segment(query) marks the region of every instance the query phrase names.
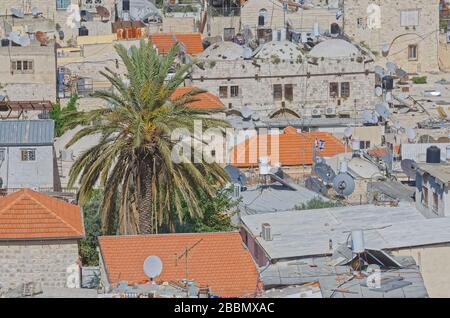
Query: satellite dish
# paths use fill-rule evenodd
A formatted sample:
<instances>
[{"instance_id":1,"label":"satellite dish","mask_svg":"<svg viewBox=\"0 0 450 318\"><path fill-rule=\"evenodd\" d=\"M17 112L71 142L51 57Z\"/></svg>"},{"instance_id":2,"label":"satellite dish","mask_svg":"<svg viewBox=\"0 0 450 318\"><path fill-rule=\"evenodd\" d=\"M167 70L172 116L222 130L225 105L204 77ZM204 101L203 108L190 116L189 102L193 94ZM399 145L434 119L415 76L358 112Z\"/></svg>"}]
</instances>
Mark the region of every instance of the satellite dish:
<instances>
[{"instance_id":1,"label":"satellite dish","mask_svg":"<svg viewBox=\"0 0 450 318\"><path fill-rule=\"evenodd\" d=\"M401 129L401 125L400 121L396 120L398 121L395 121L394 126L397 130L400 130Z\"/></svg>"},{"instance_id":2,"label":"satellite dish","mask_svg":"<svg viewBox=\"0 0 450 318\"><path fill-rule=\"evenodd\" d=\"M45 33L41 31L37 31L35 34L36 38L37 41L41 43L41 45L47 46L49 41L48 37L47 37L46 33Z\"/></svg>"},{"instance_id":3,"label":"satellite dish","mask_svg":"<svg viewBox=\"0 0 450 318\"><path fill-rule=\"evenodd\" d=\"M248 47L243 47L242 57L245 59L249 59L251 58L253 54L252 50Z\"/></svg>"},{"instance_id":4,"label":"satellite dish","mask_svg":"<svg viewBox=\"0 0 450 318\"><path fill-rule=\"evenodd\" d=\"M402 69L398 68L397 68L395 72L395 75L400 78L402 78L408 75L408 73Z\"/></svg>"},{"instance_id":5,"label":"satellite dish","mask_svg":"<svg viewBox=\"0 0 450 318\"><path fill-rule=\"evenodd\" d=\"M96 9L97 14L102 18L108 18L110 17L110 13L108 9L103 6L99 5L101 6L97 6Z\"/></svg>"},{"instance_id":6,"label":"satellite dish","mask_svg":"<svg viewBox=\"0 0 450 318\"><path fill-rule=\"evenodd\" d=\"M242 117L245 119L250 119L253 114L254 114L253 110L251 110L248 106L244 106L241 110Z\"/></svg>"},{"instance_id":7,"label":"satellite dish","mask_svg":"<svg viewBox=\"0 0 450 318\"><path fill-rule=\"evenodd\" d=\"M390 45L389 44L385 44L382 48L382 52L383 56L387 57L385 56L389 55L390 47Z\"/></svg>"},{"instance_id":8,"label":"satellite dish","mask_svg":"<svg viewBox=\"0 0 450 318\"><path fill-rule=\"evenodd\" d=\"M6 96L2 95L0 95L0 102L3 102L6 98Z\"/></svg>"},{"instance_id":9,"label":"satellite dish","mask_svg":"<svg viewBox=\"0 0 450 318\"><path fill-rule=\"evenodd\" d=\"M400 108L398 111L398 113L403 114L405 114L409 112L410 110L410 108L408 107L402 107L404 108Z\"/></svg>"},{"instance_id":10,"label":"satellite dish","mask_svg":"<svg viewBox=\"0 0 450 318\"><path fill-rule=\"evenodd\" d=\"M259 121L260 119L260 115L256 113L253 113L255 114L251 114L253 115L251 116L253 121Z\"/></svg>"},{"instance_id":11,"label":"satellite dish","mask_svg":"<svg viewBox=\"0 0 450 318\"><path fill-rule=\"evenodd\" d=\"M332 182L336 176L336 175L333 169L328 165L324 163L320 163L315 165L314 165L313 169L316 175L319 176L322 181L328 184L328 183L332 183Z\"/></svg>"},{"instance_id":12,"label":"satellite dish","mask_svg":"<svg viewBox=\"0 0 450 318\"><path fill-rule=\"evenodd\" d=\"M14 8L11 8L11 13L14 17L19 18L24 18L24 14L22 10Z\"/></svg>"},{"instance_id":13,"label":"satellite dish","mask_svg":"<svg viewBox=\"0 0 450 318\"><path fill-rule=\"evenodd\" d=\"M379 66L375 66L374 70L375 74L379 76L381 78L385 77L386 75L386 73L383 67Z\"/></svg>"},{"instance_id":14,"label":"satellite dish","mask_svg":"<svg viewBox=\"0 0 450 318\"><path fill-rule=\"evenodd\" d=\"M305 187L310 190L316 193L323 194L324 194L327 192L327 188L325 187L321 181L315 178L309 177L311 178L306 179L305 183Z\"/></svg>"},{"instance_id":15,"label":"satellite dish","mask_svg":"<svg viewBox=\"0 0 450 318\"><path fill-rule=\"evenodd\" d=\"M352 131L351 127L347 127L346 129L345 127L344 134L344 135L346 138L350 138L352 135Z\"/></svg>"},{"instance_id":16,"label":"satellite dish","mask_svg":"<svg viewBox=\"0 0 450 318\"><path fill-rule=\"evenodd\" d=\"M411 96L407 93L400 93L396 98L401 101L404 101L410 97Z\"/></svg>"},{"instance_id":17,"label":"satellite dish","mask_svg":"<svg viewBox=\"0 0 450 318\"><path fill-rule=\"evenodd\" d=\"M409 178L414 179L416 178L417 164L415 161L409 159L405 159L401 161L401 168L403 171Z\"/></svg>"},{"instance_id":18,"label":"satellite dish","mask_svg":"<svg viewBox=\"0 0 450 318\"><path fill-rule=\"evenodd\" d=\"M382 87L378 86L375 88L375 94L377 97L381 97L383 93L383 91Z\"/></svg>"},{"instance_id":19,"label":"satellite dish","mask_svg":"<svg viewBox=\"0 0 450 318\"><path fill-rule=\"evenodd\" d=\"M375 109L378 114L385 119L387 119L390 117L390 113L389 106L385 101L384 103L378 104L376 105Z\"/></svg>"},{"instance_id":20,"label":"satellite dish","mask_svg":"<svg viewBox=\"0 0 450 318\"><path fill-rule=\"evenodd\" d=\"M32 10L32 16L36 18L37 17L42 14L37 7L33 7Z\"/></svg>"},{"instance_id":21,"label":"satellite dish","mask_svg":"<svg viewBox=\"0 0 450 318\"><path fill-rule=\"evenodd\" d=\"M409 141L412 142L414 142L416 135L415 131L413 130L415 129L410 128L406 128L406 130L405 131Z\"/></svg>"},{"instance_id":22,"label":"satellite dish","mask_svg":"<svg viewBox=\"0 0 450 318\"><path fill-rule=\"evenodd\" d=\"M387 62L386 65L387 70L389 70L391 72L395 72L397 69L398 68L396 64L392 62Z\"/></svg>"},{"instance_id":23,"label":"satellite dish","mask_svg":"<svg viewBox=\"0 0 450 318\"><path fill-rule=\"evenodd\" d=\"M237 183L241 185L241 187L245 187L246 185L246 177L244 173L243 173L237 168L233 166L229 165L227 165L224 169L228 174L232 183L236 184Z\"/></svg>"},{"instance_id":24,"label":"satellite dish","mask_svg":"<svg viewBox=\"0 0 450 318\"><path fill-rule=\"evenodd\" d=\"M339 196L342 196L346 197L350 195L354 192L355 188L355 184L354 180L349 174L345 173L341 173L335 177L333 181L333 187L336 192Z\"/></svg>"},{"instance_id":25,"label":"satellite dish","mask_svg":"<svg viewBox=\"0 0 450 318\"><path fill-rule=\"evenodd\" d=\"M158 256L150 256L145 259L143 266L144 272L149 278L153 279L161 274L163 268L163 264L161 260Z\"/></svg>"},{"instance_id":26,"label":"satellite dish","mask_svg":"<svg viewBox=\"0 0 450 318\"><path fill-rule=\"evenodd\" d=\"M17 32L10 32L8 38L10 41L16 44L20 44L20 37L21 37L19 33Z\"/></svg>"},{"instance_id":27,"label":"satellite dish","mask_svg":"<svg viewBox=\"0 0 450 318\"><path fill-rule=\"evenodd\" d=\"M26 36L21 36L19 40L19 43L18 44L23 47L29 46L31 43L30 38Z\"/></svg>"},{"instance_id":28,"label":"satellite dish","mask_svg":"<svg viewBox=\"0 0 450 318\"><path fill-rule=\"evenodd\" d=\"M378 124L378 117L375 113L375 112L369 110L365 110L362 115L363 119L363 122L366 124Z\"/></svg>"}]
</instances>

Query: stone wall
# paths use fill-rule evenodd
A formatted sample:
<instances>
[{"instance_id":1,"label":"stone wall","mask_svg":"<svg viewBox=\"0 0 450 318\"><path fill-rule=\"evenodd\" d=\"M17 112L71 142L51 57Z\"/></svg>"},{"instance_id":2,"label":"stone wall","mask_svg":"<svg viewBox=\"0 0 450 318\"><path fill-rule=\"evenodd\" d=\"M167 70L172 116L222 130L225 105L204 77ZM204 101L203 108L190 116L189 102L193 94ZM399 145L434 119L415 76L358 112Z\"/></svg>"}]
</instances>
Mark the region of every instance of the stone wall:
<instances>
[{"instance_id":1,"label":"stone wall","mask_svg":"<svg viewBox=\"0 0 450 318\"><path fill-rule=\"evenodd\" d=\"M54 241L47 240L45 241L19 241L21 242L4 241L0 242L0 284L4 288L14 288L18 286L22 283L31 282L40 282L43 287L80 287L80 280L79 271L77 263L78 257L78 244L76 240Z\"/></svg>"},{"instance_id":2,"label":"stone wall","mask_svg":"<svg viewBox=\"0 0 450 318\"><path fill-rule=\"evenodd\" d=\"M385 0L381 1L367 0L346 0L344 10L345 10L344 21L344 32L358 43L363 42L374 51L378 52L379 62L384 63L388 60L392 61L396 63L407 71L412 73L417 72L429 72L438 70L438 48L439 26L439 0ZM380 28L370 28L367 24L367 7L374 4L380 7ZM409 10L419 10L419 25L407 27L401 25L401 12ZM409 45L417 45L418 49L418 58L415 60L408 58L408 49ZM387 58L383 58L381 54L384 45L391 46Z\"/></svg>"},{"instance_id":3,"label":"stone wall","mask_svg":"<svg viewBox=\"0 0 450 318\"><path fill-rule=\"evenodd\" d=\"M336 116L341 115L351 116L366 109L373 109L377 100L374 95L375 77L371 70L371 63L357 63L359 62L344 59L337 61L326 60L318 62L317 66L304 61L300 63L296 61L281 61L275 64L270 61L255 61L239 59L235 60L215 61L211 63L205 60L204 69L195 67L192 74L192 84L219 96L219 86L239 86L239 93L237 97L220 98L227 108L239 110L246 105L264 116L273 117L283 106L299 116L311 117L314 108L319 108L325 117L326 108L331 107L336 109ZM293 84L293 100L274 101L273 84ZM334 98L330 96L329 82L350 82L350 96L346 98Z\"/></svg>"}]
</instances>

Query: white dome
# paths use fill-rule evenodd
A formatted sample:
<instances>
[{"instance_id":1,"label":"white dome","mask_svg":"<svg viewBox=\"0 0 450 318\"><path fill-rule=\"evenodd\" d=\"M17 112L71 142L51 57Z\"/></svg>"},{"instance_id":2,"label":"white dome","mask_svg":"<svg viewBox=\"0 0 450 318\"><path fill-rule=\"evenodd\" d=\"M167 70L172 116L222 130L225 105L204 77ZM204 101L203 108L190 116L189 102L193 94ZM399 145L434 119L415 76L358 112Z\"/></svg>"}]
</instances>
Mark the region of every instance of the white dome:
<instances>
[{"instance_id":1,"label":"white dome","mask_svg":"<svg viewBox=\"0 0 450 318\"><path fill-rule=\"evenodd\" d=\"M303 56L300 47L296 44L292 42L288 41L270 41L272 42L265 43L257 53L254 57L261 59L270 59L274 56L276 56L281 60L297 60L299 56Z\"/></svg>"},{"instance_id":2,"label":"white dome","mask_svg":"<svg viewBox=\"0 0 450 318\"><path fill-rule=\"evenodd\" d=\"M203 52L197 56L199 59L218 60L235 60L242 59L243 51L243 47L235 43L228 41L225 41L212 44Z\"/></svg>"},{"instance_id":3,"label":"white dome","mask_svg":"<svg viewBox=\"0 0 450 318\"><path fill-rule=\"evenodd\" d=\"M313 57L322 58L346 58L358 56L360 53L357 47L350 43L344 40L338 39L331 39L322 42L318 44L309 52L309 56Z\"/></svg>"}]
</instances>

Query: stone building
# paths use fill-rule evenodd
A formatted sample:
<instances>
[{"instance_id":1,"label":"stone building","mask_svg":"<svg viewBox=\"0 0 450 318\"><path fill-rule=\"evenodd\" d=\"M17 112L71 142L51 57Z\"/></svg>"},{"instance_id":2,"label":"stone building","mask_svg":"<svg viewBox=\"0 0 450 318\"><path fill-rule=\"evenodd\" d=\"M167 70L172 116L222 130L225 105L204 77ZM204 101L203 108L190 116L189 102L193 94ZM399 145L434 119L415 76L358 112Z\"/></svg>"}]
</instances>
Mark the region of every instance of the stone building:
<instances>
[{"instance_id":1,"label":"stone building","mask_svg":"<svg viewBox=\"0 0 450 318\"><path fill-rule=\"evenodd\" d=\"M363 0L346 0L344 6L344 21L343 26L345 34L355 41L370 48L383 61L394 61L407 72L416 73L434 71L438 71L439 21L439 0L410 0L406 1L386 0L381 1Z\"/></svg>"},{"instance_id":2,"label":"stone building","mask_svg":"<svg viewBox=\"0 0 450 318\"><path fill-rule=\"evenodd\" d=\"M37 101L48 100L52 102L56 102L56 60L54 42L52 42L47 46L41 46L39 42L32 40L30 45L25 47L20 46L0 47L0 83L2 87L0 89L0 95L6 96L8 100L15 101Z\"/></svg>"},{"instance_id":3,"label":"stone building","mask_svg":"<svg viewBox=\"0 0 450 318\"><path fill-rule=\"evenodd\" d=\"M222 42L212 45L197 57L200 62L199 66L193 69L191 77L192 84L219 96L230 112L240 113L246 107L258 113L261 118L285 118L289 119L308 118L357 118L363 110L374 108L378 97L374 97L375 78L373 71L373 60L369 53L342 39L330 39L318 44L309 52L292 42L286 41L273 41L265 44L252 53L233 43Z\"/></svg>"},{"instance_id":4,"label":"stone building","mask_svg":"<svg viewBox=\"0 0 450 318\"><path fill-rule=\"evenodd\" d=\"M25 283L32 283L39 284L43 287L59 287L80 288L80 272L78 250L78 241L84 237L84 227L80 207L70 204L58 199L27 189L24 189L0 199L0 286L4 289L15 288Z\"/></svg>"}]
</instances>

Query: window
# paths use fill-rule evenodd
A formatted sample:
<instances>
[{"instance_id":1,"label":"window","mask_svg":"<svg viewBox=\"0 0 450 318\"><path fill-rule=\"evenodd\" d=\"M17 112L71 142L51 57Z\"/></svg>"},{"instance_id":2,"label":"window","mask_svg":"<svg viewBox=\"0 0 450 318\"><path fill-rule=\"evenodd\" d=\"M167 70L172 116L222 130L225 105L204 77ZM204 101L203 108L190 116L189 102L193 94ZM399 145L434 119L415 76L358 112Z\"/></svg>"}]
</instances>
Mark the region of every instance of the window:
<instances>
[{"instance_id":1,"label":"window","mask_svg":"<svg viewBox=\"0 0 450 318\"><path fill-rule=\"evenodd\" d=\"M235 35L235 28L224 28L224 41L232 41Z\"/></svg>"},{"instance_id":2,"label":"window","mask_svg":"<svg viewBox=\"0 0 450 318\"><path fill-rule=\"evenodd\" d=\"M220 86L219 89L219 97L222 98L228 98L228 86Z\"/></svg>"},{"instance_id":3,"label":"window","mask_svg":"<svg viewBox=\"0 0 450 318\"><path fill-rule=\"evenodd\" d=\"M286 84L284 88L285 88L285 99L288 101L292 102L293 100L293 85L291 84Z\"/></svg>"},{"instance_id":4,"label":"window","mask_svg":"<svg viewBox=\"0 0 450 318\"><path fill-rule=\"evenodd\" d=\"M424 187L422 187L422 202L423 206L428 207L428 188Z\"/></svg>"},{"instance_id":5,"label":"window","mask_svg":"<svg viewBox=\"0 0 450 318\"><path fill-rule=\"evenodd\" d=\"M274 84L273 87L273 92L274 100L278 101L281 100L282 100L282 85L280 84Z\"/></svg>"},{"instance_id":6,"label":"window","mask_svg":"<svg viewBox=\"0 0 450 318\"><path fill-rule=\"evenodd\" d=\"M257 260L259 257L259 247L256 241L254 241L254 255Z\"/></svg>"},{"instance_id":7,"label":"window","mask_svg":"<svg viewBox=\"0 0 450 318\"><path fill-rule=\"evenodd\" d=\"M36 150L34 149L22 149L21 152L21 160L24 161L35 161L36 159Z\"/></svg>"},{"instance_id":8,"label":"window","mask_svg":"<svg viewBox=\"0 0 450 318\"><path fill-rule=\"evenodd\" d=\"M33 61L29 60L14 60L16 61L12 61L11 64L12 71L16 72L25 73L32 73L34 64Z\"/></svg>"},{"instance_id":9,"label":"window","mask_svg":"<svg viewBox=\"0 0 450 318\"><path fill-rule=\"evenodd\" d=\"M341 97L346 98L350 97L350 83L348 82L344 82L342 83L341 84Z\"/></svg>"},{"instance_id":10,"label":"window","mask_svg":"<svg viewBox=\"0 0 450 318\"><path fill-rule=\"evenodd\" d=\"M407 10L405 11L401 11L401 26L404 27L409 27L418 26L419 24L419 11L417 10Z\"/></svg>"},{"instance_id":11,"label":"window","mask_svg":"<svg viewBox=\"0 0 450 318\"><path fill-rule=\"evenodd\" d=\"M418 58L418 46L416 45L409 45L408 48L408 59L411 60L417 60Z\"/></svg>"},{"instance_id":12,"label":"window","mask_svg":"<svg viewBox=\"0 0 450 318\"><path fill-rule=\"evenodd\" d=\"M258 22L258 26L263 26L267 23L268 11L266 9L262 9L259 11Z\"/></svg>"},{"instance_id":13,"label":"window","mask_svg":"<svg viewBox=\"0 0 450 318\"><path fill-rule=\"evenodd\" d=\"M5 159L5 149L0 149L0 162L4 161Z\"/></svg>"},{"instance_id":14,"label":"window","mask_svg":"<svg viewBox=\"0 0 450 318\"><path fill-rule=\"evenodd\" d=\"M330 97L336 98L339 97L339 84L335 82L331 82L333 83L330 83Z\"/></svg>"},{"instance_id":15,"label":"window","mask_svg":"<svg viewBox=\"0 0 450 318\"><path fill-rule=\"evenodd\" d=\"M369 149L370 147L370 141L360 141L360 149Z\"/></svg>"},{"instance_id":16,"label":"window","mask_svg":"<svg viewBox=\"0 0 450 318\"><path fill-rule=\"evenodd\" d=\"M230 89L230 97L238 97L239 95L239 86L231 86Z\"/></svg>"},{"instance_id":17,"label":"window","mask_svg":"<svg viewBox=\"0 0 450 318\"><path fill-rule=\"evenodd\" d=\"M366 20L365 18L357 18L357 27L361 29L365 29L367 25Z\"/></svg>"},{"instance_id":18,"label":"window","mask_svg":"<svg viewBox=\"0 0 450 318\"><path fill-rule=\"evenodd\" d=\"M56 0L56 10L66 10L71 3L71 0Z\"/></svg>"}]
</instances>

